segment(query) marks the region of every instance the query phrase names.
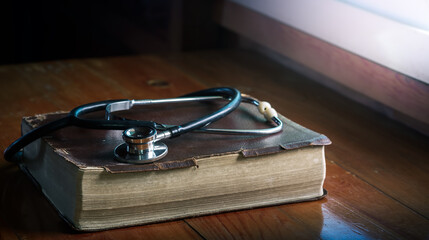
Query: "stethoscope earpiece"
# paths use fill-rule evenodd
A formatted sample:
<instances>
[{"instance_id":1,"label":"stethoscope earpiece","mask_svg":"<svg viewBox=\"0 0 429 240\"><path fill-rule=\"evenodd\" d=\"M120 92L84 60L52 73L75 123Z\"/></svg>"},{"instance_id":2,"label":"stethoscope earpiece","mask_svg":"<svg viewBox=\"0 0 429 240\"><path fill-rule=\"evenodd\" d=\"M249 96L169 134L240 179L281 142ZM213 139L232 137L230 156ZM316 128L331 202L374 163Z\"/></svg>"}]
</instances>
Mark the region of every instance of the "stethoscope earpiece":
<instances>
[{"instance_id":1,"label":"stethoscope earpiece","mask_svg":"<svg viewBox=\"0 0 429 240\"><path fill-rule=\"evenodd\" d=\"M127 163L140 164L150 163L158 160L167 155L168 149L167 145L161 142L156 139L157 132L155 129L148 127L139 127L135 128L129 128L123 132L122 137L125 143L121 144L116 147L114 151L115 159L118 161Z\"/></svg>"}]
</instances>

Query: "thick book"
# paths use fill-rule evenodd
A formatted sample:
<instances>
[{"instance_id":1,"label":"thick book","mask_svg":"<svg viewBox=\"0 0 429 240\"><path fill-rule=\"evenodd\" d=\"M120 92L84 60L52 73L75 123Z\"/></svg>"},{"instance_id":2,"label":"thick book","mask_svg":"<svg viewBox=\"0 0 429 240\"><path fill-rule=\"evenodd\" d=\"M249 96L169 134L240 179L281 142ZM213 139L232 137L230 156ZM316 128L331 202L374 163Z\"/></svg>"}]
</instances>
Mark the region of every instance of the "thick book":
<instances>
[{"instance_id":1,"label":"thick book","mask_svg":"<svg viewBox=\"0 0 429 240\"><path fill-rule=\"evenodd\" d=\"M166 157L156 162L148 164L129 164L117 162L114 158L113 148L122 143L122 131L87 129L75 127L67 127L42 138L25 147L21 167L37 184L62 217L76 229L90 231L145 224L229 211L318 199L324 196L325 163L324 146L330 144L330 140L325 136L303 127L280 115L284 124L281 132L267 136L239 135L226 135L190 133L164 141L169 149ZM179 124L201 116L217 108L216 104L202 103L193 103L186 106L176 106L149 107L121 113L124 118L151 120L166 124ZM235 112L213 124L209 127L249 129L271 127L253 106L242 105ZM22 118L22 134L47 122L63 117L67 113L51 113Z\"/></svg>"}]
</instances>

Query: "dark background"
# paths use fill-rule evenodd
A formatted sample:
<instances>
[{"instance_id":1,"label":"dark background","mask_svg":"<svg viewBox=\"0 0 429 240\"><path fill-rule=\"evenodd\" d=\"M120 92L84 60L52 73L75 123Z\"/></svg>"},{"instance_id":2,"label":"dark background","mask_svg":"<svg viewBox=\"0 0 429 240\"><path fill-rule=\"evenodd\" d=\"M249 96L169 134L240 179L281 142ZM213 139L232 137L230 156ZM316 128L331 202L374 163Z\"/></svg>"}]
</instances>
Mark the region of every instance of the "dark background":
<instances>
[{"instance_id":1,"label":"dark background","mask_svg":"<svg viewBox=\"0 0 429 240\"><path fill-rule=\"evenodd\" d=\"M185 0L181 1L169 0L130 0L126 1L106 0L85 1L81 0L74 1L68 0L64 1L44 0L40 1L19 0L1 4L0 11L1 19L0 64L11 64L73 58L99 57L123 55L187 51L225 47L231 40L231 34L221 28L212 20L213 10L216 6L213 1Z\"/></svg>"}]
</instances>

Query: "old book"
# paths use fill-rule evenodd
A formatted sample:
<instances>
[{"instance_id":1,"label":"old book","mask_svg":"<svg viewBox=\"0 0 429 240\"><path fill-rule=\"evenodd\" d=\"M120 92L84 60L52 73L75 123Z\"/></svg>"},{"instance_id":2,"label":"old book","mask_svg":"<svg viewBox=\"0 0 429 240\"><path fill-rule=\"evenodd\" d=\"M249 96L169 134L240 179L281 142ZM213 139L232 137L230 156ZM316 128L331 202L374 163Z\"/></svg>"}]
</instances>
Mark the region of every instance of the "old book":
<instances>
[{"instance_id":1,"label":"old book","mask_svg":"<svg viewBox=\"0 0 429 240\"><path fill-rule=\"evenodd\" d=\"M25 147L23 157L22 169L35 180L46 197L57 210L62 217L78 230L99 230L157 222L221 212L318 199L324 196L323 184L325 176L324 146L331 143L327 137L305 128L280 115L284 123L283 132L264 137L204 134L191 133L165 141L169 148L169 152L165 158L151 164L139 165L120 163L114 160L113 149L122 142L121 131L94 130L70 127L59 130ZM202 103L195 103L188 107L172 106L163 107L161 111L155 108L138 109L123 115L128 118L144 118L167 124L175 124L192 119L216 107ZM240 106L239 110L212 125L216 127L231 128L267 128L267 122L250 106ZM42 124L64 116L65 113L52 113L23 118L21 131L25 133Z\"/></svg>"}]
</instances>

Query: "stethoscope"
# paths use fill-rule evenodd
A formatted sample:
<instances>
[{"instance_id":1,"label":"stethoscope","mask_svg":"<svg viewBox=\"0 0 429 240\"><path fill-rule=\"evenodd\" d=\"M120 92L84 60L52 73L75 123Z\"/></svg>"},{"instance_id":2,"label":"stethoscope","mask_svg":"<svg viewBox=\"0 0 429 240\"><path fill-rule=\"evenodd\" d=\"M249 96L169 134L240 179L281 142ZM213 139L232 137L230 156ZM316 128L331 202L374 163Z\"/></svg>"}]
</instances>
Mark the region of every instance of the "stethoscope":
<instances>
[{"instance_id":1,"label":"stethoscope","mask_svg":"<svg viewBox=\"0 0 429 240\"><path fill-rule=\"evenodd\" d=\"M179 136L186 133L193 132L220 134L261 135L270 135L281 131L283 125L276 112L267 102L260 102L256 99L247 95L241 94L238 90L233 88L222 87L199 91L176 98L149 100L110 100L91 103L74 108L66 117L53 121L34 129L21 137L11 144L4 152L4 156L7 161L16 162L20 160L14 156L22 149L33 141L59 129L69 126L75 126L84 128L118 130L124 130L122 136L124 143L117 146L114 150L114 156L117 161L126 163L141 164L150 163L161 159L168 153L168 146L160 140ZM156 104L173 103L179 103L197 101L208 101L222 99L227 100L227 103L219 109L205 116L180 125L169 125L157 123L153 121L134 120L124 119L119 120L115 118L115 112L129 110L136 106L144 106ZM221 129L205 128L210 124L226 116L235 110L239 106L241 102L253 104L258 107L259 112L264 115L267 120L275 124L275 126L263 129ZM85 118L82 116L99 111L105 111L105 119L91 119Z\"/></svg>"}]
</instances>

